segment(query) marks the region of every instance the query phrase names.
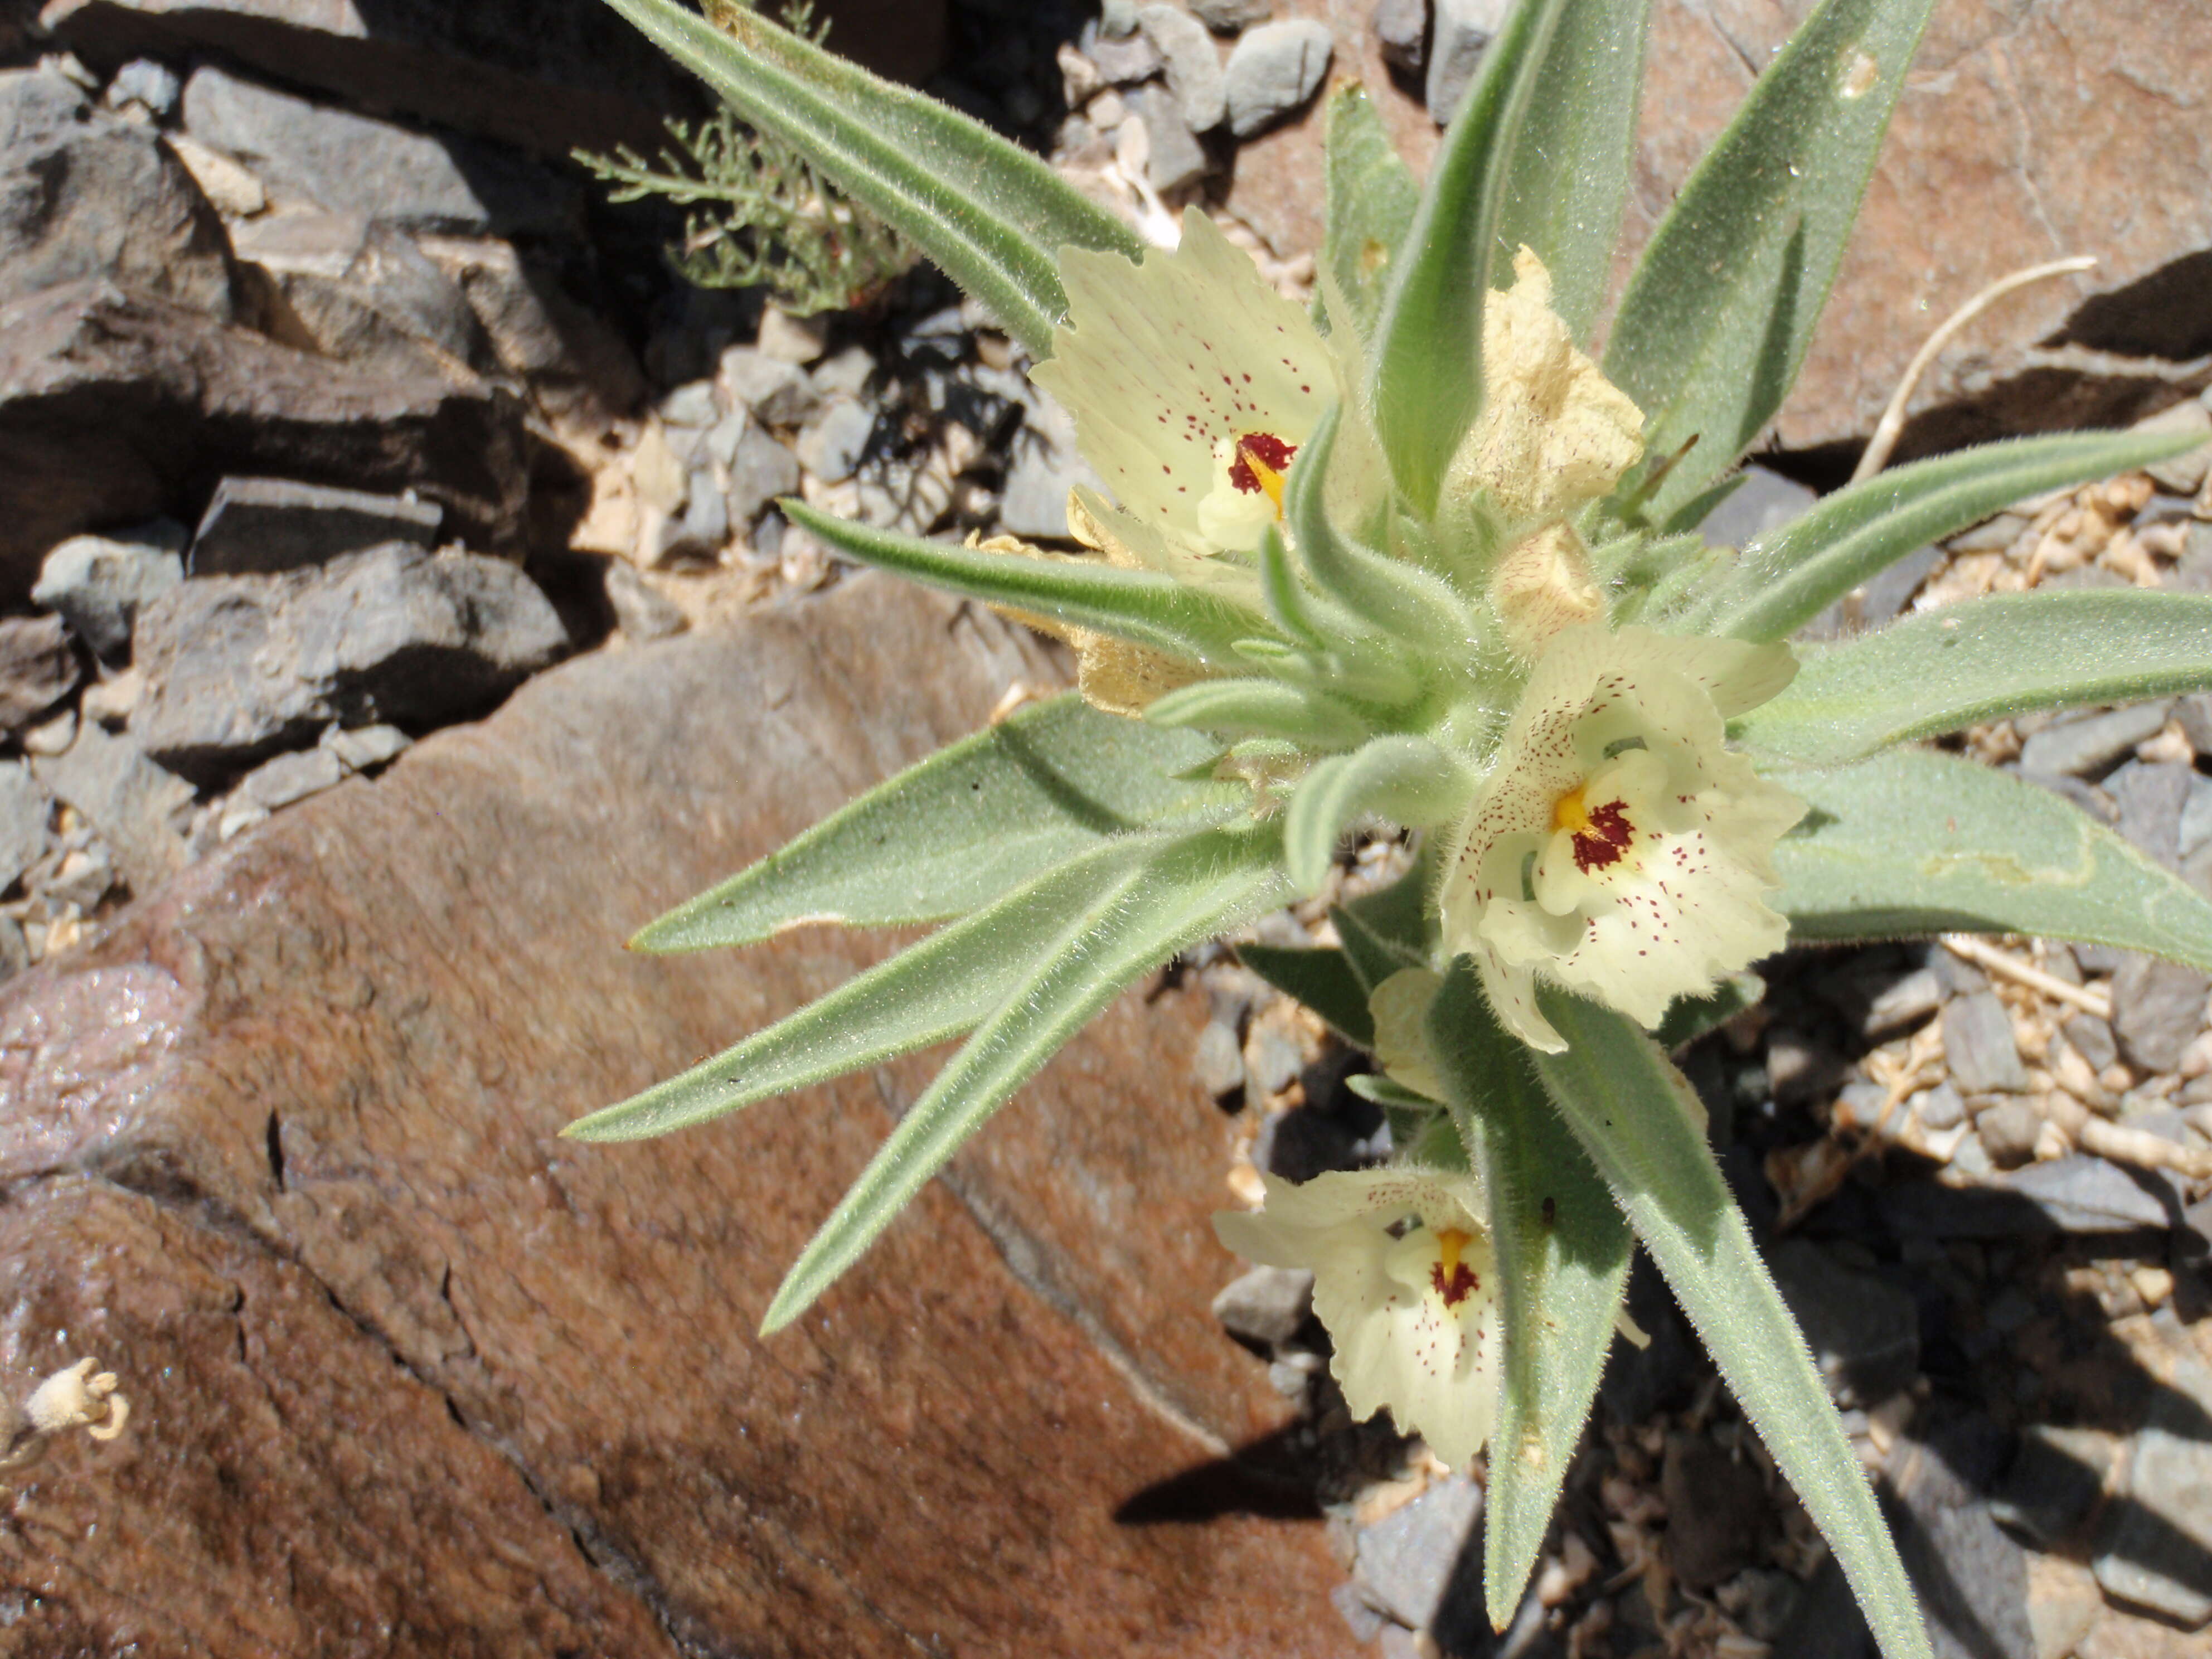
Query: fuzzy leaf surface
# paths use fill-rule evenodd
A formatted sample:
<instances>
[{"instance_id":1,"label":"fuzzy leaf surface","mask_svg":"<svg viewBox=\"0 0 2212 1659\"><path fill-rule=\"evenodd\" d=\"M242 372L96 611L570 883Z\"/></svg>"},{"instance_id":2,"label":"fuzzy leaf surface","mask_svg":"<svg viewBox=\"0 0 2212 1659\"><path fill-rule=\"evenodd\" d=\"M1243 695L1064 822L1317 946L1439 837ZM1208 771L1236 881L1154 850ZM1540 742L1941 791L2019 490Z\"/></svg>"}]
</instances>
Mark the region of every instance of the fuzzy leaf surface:
<instances>
[{"instance_id":1,"label":"fuzzy leaf surface","mask_svg":"<svg viewBox=\"0 0 2212 1659\"><path fill-rule=\"evenodd\" d=\"M1497 246L1496 230L1507 180L1516 173L1518 137L1565 0L1521 0L1484 52L1479 72L1443 137L1390 283L1376 336L1374 401L1376 425L1397 483L1423 515L1434 512L1449 463L1482 407L1482 310Z\"/></svg>"},{"instance_id":2,"label":"fuzzy leaf surface","mask_svg":"<svg viewBox=\"0 0 2212 1659\"><path fill-rule=\"evenodd\" d=\"M953 744L866 793L735 877L671 911L637 934L632 948L665 953L753 943L802 921L873 927L933 921L969 913L1029 878L1112 837L1151 826L1212 824L1243 810L1246 793L1237 787L1183 781L1176 776L1209 759L1218 746L1198 734L1165 731L1097 712L1071 693L1024 708L999 724Z\"/></svg>"},{"instance_id":3,"label":"fuzzy leaf surface","mask_svg":"<svg viewBox=\"0 0 2212 1659\"><path fill-rule=\"evenodd\" d=\"M1887 471L1828 496L1770 537L1747 547L1692 623L1698 630L1762 641L1783 639L1835 600L1920 547L1979 521L2014 501L2156 462L2191 447L2191 434L2069 433L1996 442Z\"/></svg>"},{"instance_id":4,"label":"fuzzy leaf surface","mask_svg":"<svg viewBox=\"0 0 2212 1659\"><path fill-rule=\"evenodd\" d=\"M1490 1455L1484 1567L1486 1597L1494 1626L1510 1624L1544 1541L1603 1371L1631 1260L1632 1237L1625 1217L1531 1069L1529 1050L1498 1026L1468 958L1457 959L1431 1006L1427 1036L1453 1115L1491 1194L1492 1234L1504 1293L1504 1348L1500 1406Z\"/></svg>"},{"instance_id":5,"label":"fuzzy leaf surface","mask_svg":"<svg viewBox=\"0 0 2212 1659\"><path fill-rule=\"evenodd\" d=\"M1778 844L1773 860L1785 884L1773 904L1790 919L1792 942L1872 939L1954 931L2017 933L2098 943L2166 957L2212 971L2212 903L2064 799L1987 767L1925 750L1901 749L1831 771L1773 769L1766 775L1809 802L1807 818Z\"/></svg>"},{"instance_id":6,"label":"fuzzy leaf surface","mask_svg":"<svg viewBox=\"0 0 2212 1659\"><path fill-rule=\"evenodd\" d=\"M1542 1013L1568 1042L1564 1053L1534 1056L1547 1091L1660 1269L1764 1443L1832 1548L1887 1659L1931 1659L1929 1642L1898 1552L1798 1327L1777 1289L1704 1137L1687 1083L1645 1034L1616 1012L1547 989L1540 994Z\"/></svg>"},{"instance_id":7,"label":"fuzzy leaf surface","mask_svg":"<svg viewBox=\"0 0 2212 1659\"><path fill-rule=\"evenodd\" d=\"M1130 228L1060 178L1047 164L936 99L880 78L741 7L717 6L719 28L675 0L606 0L668 56L702 79L753 125L798 148L852 198L903 234L1039 358L1047 355L1066 302L1057 270L1057 250L1066 244L1140 258L1143 245Z\"/></svg>"},{"instance_id":8,"label":"fuzzy leaf surface","mask_svg":"<svg viewBox=\"0 0 2212 1659\"><path fill-rule=\"evenodd\" d=\"M787 500L782 508L789 520L854 559L968 598L1108 633L1164 653L1225 666L1238 666L1237 641L1273 637L1275 631L1265 617L1154 572L1112 567L1099 560L1036 558L952 544L860 526Z\"/></svg>"},{"instance_id":9,"label":"fuzzy leaf surface","mask_svg":"<svg viewBox=\"0 0 2212 1659\"><path fill-rule=\"evenodd\" d=\"M1373 334L1391 272L1419 205L1419 185L1395 149L1365 89L1352 82L1329 94L1326 146L1327 212L1322 259L1352 313L1347 319L1362 340Z\"/></svg>"},{"instance_id":10,"label":"fuzzy leaf surface","mask_svg":"<svg viewBox=\"0 0 2212 1659\"><path fill-rule=\"evenodd\" d=\"M1696 442L1651 495L1645 514L1656 524L1734 465L1783 404L1808 348L1908 68L1935 0L1824 0L1755 82L1741 108L1691 175L1643 253L1617 312L1604 358L1605 374L1645 412L1647 454L1668 457L1692 437Z\"/></svg>"},{"instance_id":11,"label":"fuzzy leaf surface","mask_svg":"<svg viewBox=\"0 0 2212 1659\"><path fill-rule=\"evenodd\" d=\"M821 1083L969 1030L990 1015L1036 968L1040 954L1057 940L1067 916L1160 849L1158 838L1127 836L1103 842L987 907L956 921L720 1054L624 1102L581 1118L564 1133L580 1140L623 1140L649 1137L709 1120L762 1099Z\"/></svg>"},{"instance_id":12,"label":"fuzzy leaf surface","mask_svg":"<svg viewBox=\"0 0 2212 1659\"><path fill-rule=\"evenodd\" d=\"M1279 842L1264 830L1209 832L1171 844L1064 914L1060 928L992 1016L982 1023L908 1110L789 1272L763 1318L763 1331L773 1332L797 1318L859 1257L898 1212L1011 1095L1121 991L1176 953L1282 902L1288 890L1279 872Z\"/></svg>"},{"instance_id":13,"label":"fuzzy leaf surface","mask_svg":"<svg viewBox=\"0 0 2212 1659\"><path fill-rule=\"evenodd\" d=\"M1472 797L1472 786L1455 761L1431 740L1413 735L1389 735L1375 738L1352 753L1316 762L1301 782L1285 815L1285 859L1294 885L1305 893L1319 889L1343 834L1362 813L1371 812L1402 824L1425 828L1450 817Z\"/></svg>"},{"instance_id":14,"label":"fuzzy leaf surface","mask_svg":"<svg viewBox=\"0 0 2212 1659\"><path fill-rule=\"evenodd\" d=\"M2053 590L1990 596L1917 615L1846 644L1800 649L1801 671L1783 694L1741 718L1740 732L1749 746L1790 761L1821 766L1854 760L1893 744L2036 710L2138 701L2212 688L2212 597L2144 591Z\"/></svg>"}]
</instances>

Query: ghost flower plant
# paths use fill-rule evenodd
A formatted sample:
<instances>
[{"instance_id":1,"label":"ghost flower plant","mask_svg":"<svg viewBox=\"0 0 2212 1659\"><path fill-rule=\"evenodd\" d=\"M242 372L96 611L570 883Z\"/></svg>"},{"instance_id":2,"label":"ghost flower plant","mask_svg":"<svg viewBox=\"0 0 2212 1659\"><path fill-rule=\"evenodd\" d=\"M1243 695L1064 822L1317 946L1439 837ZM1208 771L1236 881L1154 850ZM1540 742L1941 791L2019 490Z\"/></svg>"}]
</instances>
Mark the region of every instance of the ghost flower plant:
<instances>
[{"instance_id":1,"label":"ghost flower plant","mask_svg":"<svg viewBox=\"0 0 2212 1659\"><path fill-rule=\"evenodd\" d=\"M1594 356L1636 125L1646 0L1522 0L1492 43L1425 182L1412 178L1357 87L1329 97L1326 235L1310 312L1274 295L1200 211L1186 213L1177 250L1153 250L1038 161L920 94L882 82L726 0L609 0L752 123L793 145L961 283L1030 354L1108 491L1070 499L1073 553L1000 541L963 548L786 510L843 553L1027 618L1075 647L1082 684L915 766L638 936L648 951L743 945L799 922L943 926L800 1012L571 1131L587 1139L656 1134L960 1035L967 1037L805 1251L765 1315L770 1330L799 1317L955 1151L1089 1018L1179 951L1325 886L1346 832L1382 823L1421 844L1420 874L1334 911L1338 947L1242 951L1244 961L1377 1056L1398 1159L1296 1186L1270 1178L1259 1211L1221 1218L1224 1240L1255 1260L1310 1266L1352 1407L1385 1409L1455 1466L1490 1444L1485 1589L1502 1628L1525 1587L1613 1333L1632 1243L1646 1248L1838 1556L1889 1659L1928 1654L1927 1635L1858 1462L1707 1145L1703 1112L1664 1048L1741 1006L1747 966L1784 944L1974 927L2097 941L2212 968L2212 905L2058 797L1917 744L1976 720L2212 688L2212 598L2081 590L1987 598L1821 647L1784 643L1803 622L1898 558L2015 501L2179 453L2187 436L2066 434L1990 445L1898 468L1841 491L1739 552L1695 534L1778 407L1803 355L1932 0L1820 0L1650 237Z\"/></svg>"}]
</instances>

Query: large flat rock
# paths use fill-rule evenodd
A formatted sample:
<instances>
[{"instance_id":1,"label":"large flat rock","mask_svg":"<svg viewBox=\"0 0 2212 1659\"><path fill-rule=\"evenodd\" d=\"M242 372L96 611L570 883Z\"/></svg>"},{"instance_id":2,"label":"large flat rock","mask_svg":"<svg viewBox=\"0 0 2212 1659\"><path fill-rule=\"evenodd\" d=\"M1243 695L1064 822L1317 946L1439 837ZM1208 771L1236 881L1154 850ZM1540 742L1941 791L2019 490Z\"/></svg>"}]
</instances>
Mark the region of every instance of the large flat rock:
<instances>
[{"instance_id":1,"label":"large flat rock","mask_svg":"<svg viewBox=\"0 0 2212 1659\"><path fill-rule=\"evenodd\" d=\"M1257 1363L1218 1334L1207 1302L1235 1270L1205 1222L1221 1198L1226 1124L1188 1073L1204 1010L1180 994L1125 998L1023 1093L811 1314L775 1340L754 1332L780 1275L930 1069L905 1062L663 1141L592 1147L556 1139L565 1121L676 1069L838 981L887 941L810 929L745 952L647 960L618 948L636 923L769 848L872 781L978 724L1012 679L1049 680L1054 666L994 618L870 578L732 632L580 660L533 680L493 720L424 741L379 782L349 784L285 813L143 901L72 962L32 974L0 997L0 1247L13 1267L0 1349L10 1385L82 1349L121 1374L135 1410L121 1442L59 1450L33 1472L0 1549L0 1591L40 1597L14 1651L501 1653L1342 1655L1352 1644L1326 1597L1338 1577L1314 1522L1281 1519L1285 1493L1231 1474L1177 1481L1283 1424Z\"/></svg>"}]
</instances>

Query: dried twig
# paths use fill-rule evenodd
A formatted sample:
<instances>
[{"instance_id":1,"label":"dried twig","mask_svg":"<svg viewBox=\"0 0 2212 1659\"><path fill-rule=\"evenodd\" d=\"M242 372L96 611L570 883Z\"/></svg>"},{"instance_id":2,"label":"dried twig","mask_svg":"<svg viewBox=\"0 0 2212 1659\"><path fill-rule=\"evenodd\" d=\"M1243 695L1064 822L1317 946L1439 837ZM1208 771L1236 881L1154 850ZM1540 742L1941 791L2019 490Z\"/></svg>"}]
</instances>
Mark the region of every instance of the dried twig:
<instances>
[{"instance_id":1,"label":"dried twig","mask_svg":"<svg viewBox=\"0 0 2212 1659\"><path fill-rule=\"evenodd\" d=\"M2069 983L1972 935L1946 934L1942 942L1954 953L1996 974L2109 1021L2113 1012L2110 994L2101 989Z\"/></svg>"}]
</instances>

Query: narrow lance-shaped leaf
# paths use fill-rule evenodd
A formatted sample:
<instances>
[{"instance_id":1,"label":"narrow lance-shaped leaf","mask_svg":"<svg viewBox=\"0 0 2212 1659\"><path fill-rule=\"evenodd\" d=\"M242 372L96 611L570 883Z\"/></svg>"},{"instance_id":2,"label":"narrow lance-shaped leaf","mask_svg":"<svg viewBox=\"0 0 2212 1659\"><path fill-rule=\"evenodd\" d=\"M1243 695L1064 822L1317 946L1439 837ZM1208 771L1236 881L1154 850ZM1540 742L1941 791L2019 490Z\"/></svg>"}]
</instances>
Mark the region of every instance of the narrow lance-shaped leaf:
<instances>
[{"instance_id":1,"label":"narrow lance-shaped leaf","mask_svg":"<svg viewBox=\"0 0 2212 1659\"><path fill-rule=\"evenodd\" d=\"M2141 591L2047 590L1982 598L1905 619L1858 640L1831 647L1801 648L1801 671L1784 694L1742 718L1740 735L1754 750L1816 766L1854 760L1893 744L2037 710L2130 702L2212 689L2212 597Z\"/></svg>"},{"instance_id":2,"label":"narrow lance-shaped leaf","mask_svg":"<svg viewBox=\"0 0 2212 1659\"><path fill-rule=\"evenodd\" d=\"M2021 499L2154 463L2191 447L2191 435L2155 433L2073 433L1997 442L1890 470L1830 495L1779 530L1752 544L1684 624L1698 631L1763 641L1784 638L1832 602L1906 555Z\"/></svg>"},{"instance_id":3,"label":"narrow lance-shaped leaf","mask_svg":"<svg viewBox=\"0 0 2212 1659\"><path fill-rule=\"evenodd\" d=\"M970 1030L1001 1005L1018 983L1035 974L1040 954L1057 943L1069 915L1160 849L1158 838L1129 836L1100 844L895 956L717 1056L623 1102L580 1119L562 1133L585 1140L624 1140L655 1135L713 1119L759 1100L817 1084Z\"/></svg>"},{"instance_id":4,"label":"narrow lance-shaped leaf","mask_svg":"<svg viewBox=\"0 0 2212 1659\"><path fill-rule=\"evenodd\" d=\"M1759 77L1735 118L1687 180L1640 258L1610 331L1604 371L1647 415L1647 453L1662 459L1697 440L1647 501L1645 517L1657 524L1734 465L1781 405L1802 363L1933 0L1824 0Z\"/></svg>"},{"instance_id":5,"label":"narrow lance-shaped leaf","mask_svg":"<svg viewBox=\"0 0 2212 1659\"><path fill-rule=\"evenodd\" d=\"M1495 228L1520 130L1565 0L1520 0L1484 53L1479 72L1443 137L1389 288L1377 334L1373 398L1376 423L1395 481L1420 514L1434 513L1449 463L1480 412L1482 400L1482 311L1496 247Z\"/></svg>"},{"instance_id":6,"label":"narrow lance-shaped leaf","mask_svg":"<svg viewBox=\"0 0 2212 1659\"><path fill-rule=\"evenodd\" d=\"M1930 1644L1894 1544L1797 1326L1780 1296L1693 1117L1694 1100L1685 1080L1641 1030L1612 1010L1547 990L1540 997L1543 1014L1568 1042L1564 1053L1534 1056L1547 1092L1649 1251L1765 1443L1833 1550L1887 1659L1930 1659Z\"/></svg>"},{"instance_id":7,"label":"narrow lance-shaped leaf","mask_svg":"<svg viewBox=\"0 0 2212 1659\"><path fill-rule=\"evenodd\" d=\"M1790 918L1792 939L1800 942L1881 938L1954 931L2010 933L2091 942L2161 956L2212 971L2212 903L2065 799L1978 763L1907 748L1829 771L1775 769L1767 775L1808 802L1806 820L1778 844L1773 860L1785 884L1774 905Z\"/></svg>"},{"instance_id":8,"label":"narrow lance-shaped leaf","mask_svg":"<svg viewBox=\"0 0 2212 1659\"><path fill-rule=\"evenodd\" d=\"M639 933L631 948L667 953L751 943L803 921L874 927L933 921L968 913L1031 877L1115 836L1155 824L1205 825L1245 809L1249 793L1239 787L1179 781L1177 775L1211 758L1218 746L1199 734L1165 731L1100 713L1071 693L1019 709L1003 722L950 745L860 797L744 872L674 909Z\"/></svg>"},{"instance_id":9,"label":"narrow lance-shaped leaf","mask_svg":"<svg viewBox=\"0 0 2212 1659\"><path fill-rule=\"evenodd\" d=\"M1279 844L1264 830L1200 835L1165 849L1068 915L1062 929L990 1018L983 1023L910 1109L790 1271L764 1316L763 1330L771 1333L798 1317L863 1253L895 1215L1012 1093L1123 989L1176 953L1282 901L1285 889L1276 869Z\"/></svg>"},{"instance_id":10,"label":"narrow lance-shaped leaf","mask_svg":"<svg viewBox=\"0 0 2212 1659\"><path fill-rule=\"evenodd\" d=\"M1368 731L1359 715L1324 693L1268 679L1245 678L1202 681L1160 696L1144 711L1146 723L1179 729L1198 728L1231 735L1279 738L1297 742L1304 750L1346 749L1364 740Z\"/></svg>"},{"instance_id":11,"label":"narrow lance-shaped leaf","mask_svg":"<svg viewBox=\"0 0 2212 1659\"><path fill-rule=\"evenodd\" d=\"M1427 738L1408 735L1389 735L1374 739L1350 755L1318 761L1301 781L1285 816L1285 862L1294 885L1304 893L1316 890L1323 882L1343 832L1364 812L1372 812L1401 824L1426 828L1458 814L1472 797L1473 785L1456 760Z\"/></svg>"},{"instance_id":12,"label":"narrow lance-shaped leaf","mask_svg":"<svg viewBox=\"0 0 2212 1659\"><path fill-rule=\"evenodd\" d=\"M1529 1050L1500 1029L1483 997L1469 960L1456 960L1430 1009L1427 1036L1457 1125L1486 1181L1504 1296L1504 1337L1503 1391L1490 1456L1486 1521L1485 1587L1492 1624L1501 1630L1510 1622L1539 1555L1601 1376L1631 1259L1631 1233L1620 1209L1549 1100L1530 1066Z\"/></svg>"},{"instance_id":13,"label":"narrow lance-shaped leaf","mask_svg":"<svg viewBox=\"0 0 2212 1659\"><path fill-rule=\"evenodd\" d=\"M906 235L1037 356L1045 356L1066 304L1056 268L1057 250L1069 244L1139 258L1143 246L1130 228L1060 179L1047 164L933 98L876 76L740 6L713 5L720 29L675 0L607 0L662 51L705 82L749 123L797 147L851 198Z\"/></svg>"},{"instance_id":14,"label":"narrow lance-shaped leaf","mask_svg":"<svg viewBox=\"0 0 2212 1659\"><path fill-rule=\"evenodd\" d=\"M1329 94L1327 115L1326 162L1327 210L1322 261L1333 276L1335 294L1352 311L1346 321L1362 340L1372 334L1395 262L1399 255L1419 201L1419 185L1394 146L1364 88L1351 82Z\"/></svg>"},{"instance_id":15,"label":"narrow lance-shaped leaf","mask_svg":"<svg viewBox=\"0 0 2212 1659\"><path fill-rule=\"evenodd\" d=\"M1547 49L1504 178L1496 232L1497 246L1507 252L1526 244L1543 260L1553 283L1553 308L1577 339L1587 336L1603 302L1632 164L1647 26L1648 0L1582 0L1565 8Z\"/></svg>"},{"instance_id":16,"label":"narrow lance-shaped leaf","mask_svg":"<svg viewBox=\"0 0 2212 1659\"><path fill-rule=\"evenodd\" d=\"M951 544L866 526L833 517L787 499L781 506L790 520L850 557L970 599L1103 632L1164 653L1228 667L1237 665L1237 641L1274 636L1271 623L1257 613L1155 572L1115 568L1098 560L1037 558Z\"/></svg>"}]
</instances>

